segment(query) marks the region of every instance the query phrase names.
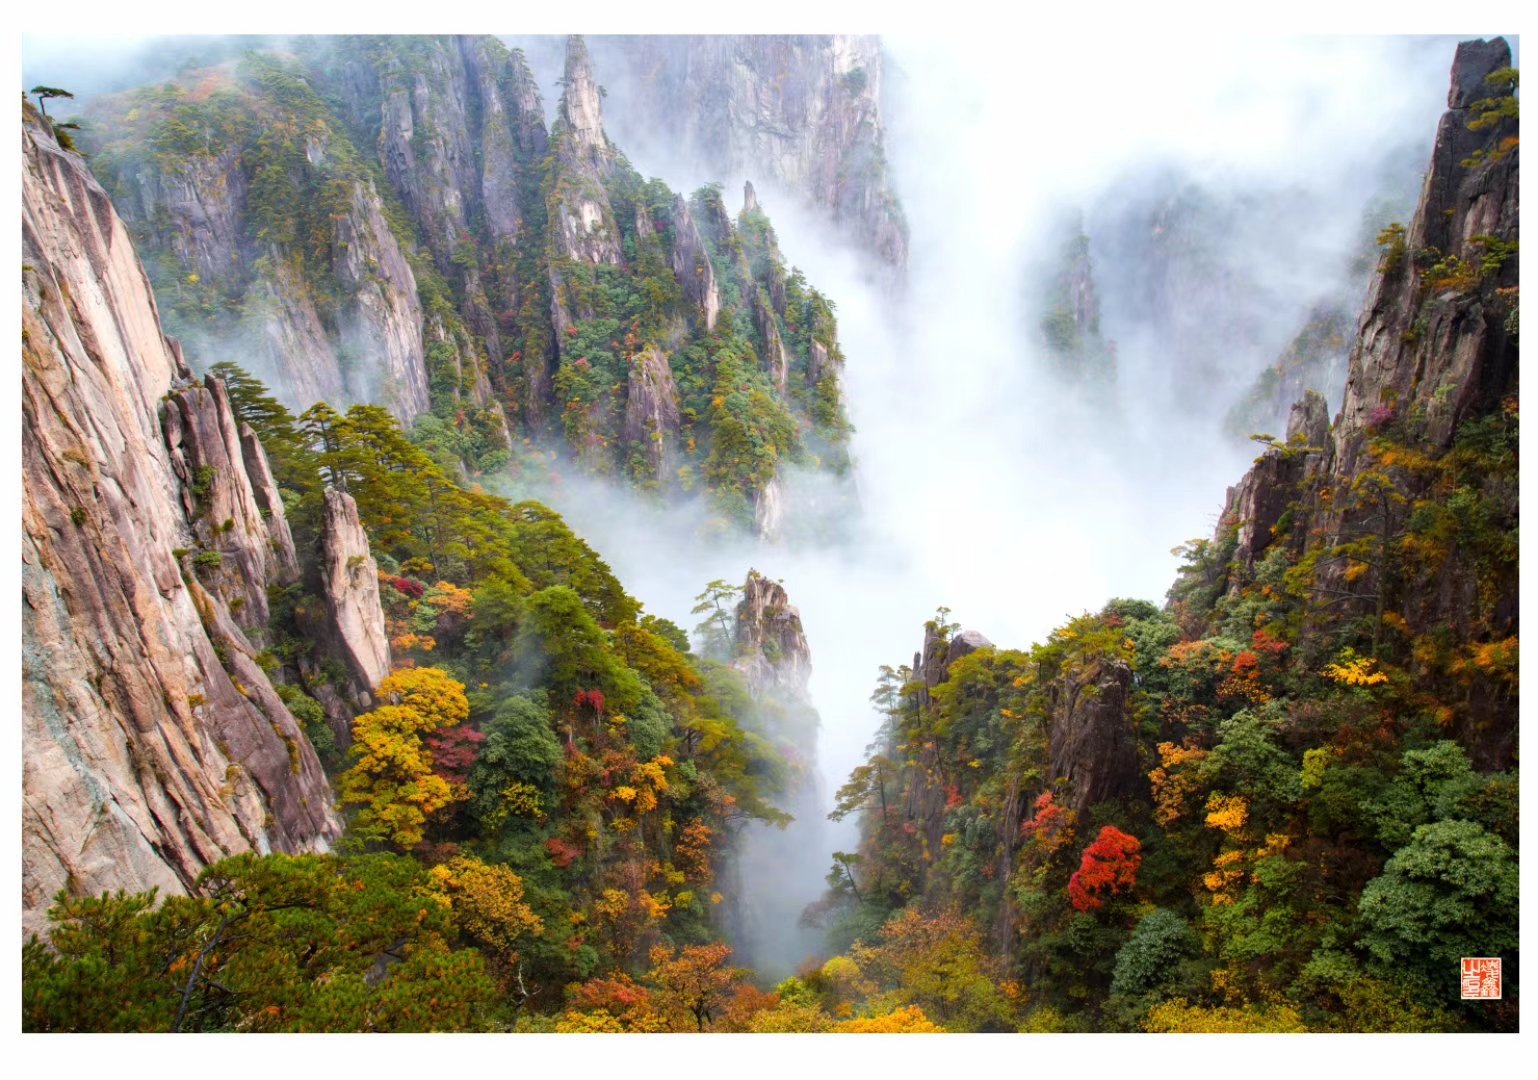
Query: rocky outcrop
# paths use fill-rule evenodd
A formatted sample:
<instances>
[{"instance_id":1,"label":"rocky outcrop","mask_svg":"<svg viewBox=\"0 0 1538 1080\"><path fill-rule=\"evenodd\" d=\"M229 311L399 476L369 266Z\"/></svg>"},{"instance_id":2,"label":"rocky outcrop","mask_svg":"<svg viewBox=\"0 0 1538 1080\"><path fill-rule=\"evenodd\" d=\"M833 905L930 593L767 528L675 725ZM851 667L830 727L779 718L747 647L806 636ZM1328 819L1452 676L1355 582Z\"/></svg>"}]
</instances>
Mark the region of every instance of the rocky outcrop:
<instances>
[{"instance_id":1,"label":"rocky outcrop","mask_svg":"<svg viewBox=\"0 0 1538 1080\"><path fill-rule=\"evenodd\" d=\"M1516 322L1519 162L1516 119L1502 116L1499 103L1510 87L1487 79L1511 63L1505 41L1462 43L1454 63L1448 112L1442 118L1419 204L1408 228L1384 230L1384 250L1351 353L1344 402L1332 431L1319 396L1310 393L1289 418L1288 444L1268 451L1233 491L1216 540L1235 544L1235 557L1222 569L1208 568L1205 584L1236 597L1255 584L1256 567L1283 537L1309 601L1299 638L1337 649L1342 636L1355 636L1365 654L1402 663L1449 704L1443 726L1455 732L1480 768L1505 768L1514 760L1517 704L1515 683L1478 675L1478 664L1434 659L1432 653L1461 657L1516 641L1518 629L1517 561L1518 493L1515 447L1517 364ZM1461 432L1471 435L1470 443L1455 449Z\"/></svg>"},{"instance_id":2,"label":"rocky outcrop","mask_svg":"<svg viewBox=\"0 0 1538 1080\"><path fill-rule=\"evenodd\" d=\"M237 332L236 340L249 341L252 351L251 371L270 385L277 397L292 410L303 410L318 401L344 405L352 401L336 348L317 310L313 296L299 269L289 262L279 260L252 283L243 298L248 312L243 333ZM187 340L194 362L204 350L210 354L208 362L216 362L222 334L206 336L194 333ZM147 238L144 223L136 223L135 230L142 242Z\"/></svg>"},{"instance_id":3,"label":"rocky outcrop","mask_svg":"<svg viewBox=\"0 0 1538 1080\"><path fill-rule=\"evenodd\" d=\"M671 256L671 266L687 301L702 312L706 331L713 331L722 305L713 266L698 229L690 213L687 201L680 195L675 197L672 210L672 220L674 240Z\"/></svg>"},{"instance_id":4,"label":"rocky outcrop","mask_svg":"<svg viewBox=\"0 0 1538 1080\"><path fill-rule=\"evenodd\" d=\"M961 630L953 635L944 634L933 621L925 624L925 635L921 650L914 655L913 673L924 684L919 697L926 706L930 701L929 692L948 679L950 666L965 656L980 649L993 647L993 643L977 630Z\"/></svg>"},{"instance_id":5,"label":"rocky outcrop","mask_svg":"<svg viewBox=\"0 0 1538 1080\"><path fill-rule=\"evenodd\" d=\"M1052 779L1067 784L1066 804L1084 818L1088 808L1095 803L1131 794L1141 777L1132 722L1127 710L1127 697L1132 681L1132 669L1123 661L1095 662L1066 670L1054 688L1053 721L1049 737Z\"/></svg>"},{"instance_id":6,"label":"rocky outcrop","mask_svg":"<svg viewBox=\"0 0 1538 1080\"><path fill-rule=\"evenodd\" d=\"M793 819L781 828L758 822L745 831L737 858L722 883L730 898L725 927L737 952L756 967L788 975L799 959L817 951L822 934L800 922L799 915L820 893L825 872L825 805L816 764L820 720L810 701L811 655L798 613L783 586L750 569L735 614L733 669L743 673L753 700L757 728L789 766L789 777L773 803Z\"/></svg>"},{"instance_id":7,"label":"rocky outcrop","mask_svg":"<svg viewBox=\"0 0 1538 1080\"><path fill-rule=\"evenodd\" d=\"M1366 446L1372 434L1392 430L1395 441L1435 454L1446 449L1463 420L1496 410L1516 380L1515 305L1519 150L1515 144L1516 120L1502 120L1476 131L1469 128L1472 104L1497 93L1484 77L1510 64L1509 46L1499 39L1460 44L1453 68L1448 112L1443 116L1419 205L1408 229L1384 251L1351 352L1343 405L1333 431L1326 424L1324 403L1312 392L1293 408L1288 425L1288 449L1270 449L1231 494L1218 536L1238 526L1242 564L1250 566L1270 542L1268 532L1297 494L1304 467L1344 492L1367 465ZM1294 508L1333 542L1353 528L1348 514L1304 499ZM1297 451L1299 445L1317 449L1312 454Z\"/></svg>"},{"instance_id":8,"label":"rocky outcrop","mask_svg":"<svg viewBox=\"0 0 1538 1080\"><path fill-rule=\"evenodd\" d=\"M628 146L653 144L671 160L680 157L708 175L749 175L773 181L822 210L865 249L898 271L907 264L907 226L886 169L881 115L882 51L877 38L848 36L720 35L594 39L604 73L626 86L621 130Z\"/></svg>"},{"instance_id":9,"label":"rocky outcrop","mask_svg":"<svg viewBox=\"0 0 1538 1080\"><path fill-rule=\"evenodd\" d=\"M29 113L23 125L22 572L22 901L24 930L38 930L54 893L96 894L111 889L184 891L207 863L245 850L321 851L340 831L324 775L297 722L276 698L220 591L205 589L172 552L194 546L194 533L161 422L160 399L176 388L193 417L199 451L229 467L221 493L236 528L223 533L253 567L271 536L262 524L237 438L231 438L212 388L185 389L190 376L160 329L156 305L126 229L79 157L60 150L48 129ZM180 453L189 453L185 426Z\"/></svg>"},{"instance_id":10,"label":"rocky outcrop","mask_svg":"<svg viewBox=\"0 0 1538 1080\"><path fill-rule=\"evenodd\" d=\"M221 69L204 73L205 84L218 87L220 104L205 119L201 146L165 150L130 117L157 116L165 105L133 94L99 100L91 139L114 195L150 262L171 326L184 336L192 364L204 369L238 347L246 364L289 406L299 411L322 399L336 406L362 401L386 405L406 424L428 406L428 380L422 342L422 317L414 274L345 133L314 115L320 105L303 82L276 97L260 79L248 80ZM303 129L302 147L286 148L281 137L263 140L262 133Z\"/></svg>"},{"instance_id":11,"label":"rocky outcrop","mask_svg":"<svg viewBox=\"0 0 1538 1080\"><path fill-rule=\"evenodd\" d=\"M243 463L252 487L252 492L266 525L270 546L274 580L281 584L296 580L300 571L295 547L278 486L271 470L265 450L256 434L247 423L240 426L240 441Z\"/></svg>"},{"instance_id":12,"label":"rocky outcrop","mask_svg":"<svg viewBox=\"0 0 1538 1080\"><path fill-rule=\"evenodd\" d=\"M390 673L390 652L379 594L378 569L357 514L356 503L348 493L329 489L325 492L324 555L321 569L327 621L323 651L344 661L352 678L351 696L357 709L371 708L373 690Z\"/></svg>"},{"instance_id":13,"label":"rocky outcrop","mask_svg":"<svg viewBox=\"0 0 1538 1080\"><path fill-rule=\"evenodd\" d=\"M180 484L180 501L198 551L186 558L199 580L255 641L265 637L269 615L267 592L269 585L290 583L298 576L291 535L259 442L252 436L250 442L259 464L258 483L253 483L247 464L247 455L223 383L210 376L204 384L171 391L161 409L161 420L172 469ZM269 504L265 512L257 496L258 485L266 487Z\"/></svg>"},{"instance_id":14,"label":"rocky outcrop","mask_svg":"<svg viewBox=\"0 0 1538 1080\"><path fill-rule=\"evenodd\" d=\"M1237 543L1234 559L1243 572L1233 578L1229 589L1235 594L1251 573L1258 558L1278 537L1282 523L1296 503L1311 490L1310 483L1328 472L1333 455L1328 408L1321 394L1309 389L1290 411L1284 444L1269 448L1240 482L1228 490L1225 509L1219 524L1219 535L1236 529ZM1294 540L1304 539L1305 530L1299 529Z\"/></svg>"},{"instance_id":15,"label":"rocky outcrop","mask_svg":"<svg viewBox=\"0 0 1538 1080\"><path fill-rule=\"evenodd\" d=\"M753 300L753 313L755 325L763 343L763 355L759 358L776 389L783 393L786 387L789 369L789 357L779 330L778 321L768 298L762 289L758 289Z\"/></svg>"},{"instance_id":16,"label":"rocky outcrop","mask_svg":"<svg viewBox=\"0 0 1538 1080\"><path fill-rule=\"evenodd\" d=\"M744 674L755 696L771 695L781 699L805 701L811 670L810 651L804 634L798 609L790 605L784 586L750 570L736 613L736 657L731 665Z\"/></svg>"},{"instance_id":17,"label":"rocky outcrop","mask_svg":"<svg viewBox=\"0 0 1538 1080\"><path fill-rule=\"evenodd\" d=\"M603 181L613 169L616 154L602 128L600 96L585 43L580 35L568 39L562 100L551 133L555 158L549 216L552 246L560 257L583 263L622 266L625 262L619 231Z\"/></svg>"},{"instance_id":18,"label":"rocky outcrop","mask_svg":"<svg viewBox=\"0 0 1538 1080\"><path fill-rule=\"evenodd\" d=\"M466 74L461 56L452 39L423 39L416 50L379 50L371 70L360 74L354 85L366 88L354 109L367 114L370 102L377 100L380 157L386 177L421 225L424 239L433 252L453 251L466 227L480 179L466 119L469 107Z\"/></svg>"},{"instance_id":19,"label":"rocky outcrop","mask_svg":"<svg viewBox=\"0 0 1538 1080\"><path fill-rule=\"evenodd\" d=\"M839 386L825 374L841 365L832 303L784 263L751 184L735 224L714 184L685 199L633 170L604 132L606 101L582 38L564 41L565 77L551 135L547 138L533 78L520 53L489 37L352 37L295 41L291 51L256 49L240 63L184 72L168 83L99 99L83 138L134 217L161 300L197 367L233 358L297 413L322 400L340 410L359 402L388 404L406 427L431 406L439 446L458 457L463 480L498 470L520 449L554 450L581 471L656 488L665 472L703 478L702 492L723 524L776 537L783 531L789 489L739 457L725 470L709 466L720 410L705 410L667 463L668 446L642 448L641 427L659 433L673 426L659 367L643 360L630 395L631 369L648 348L661 349L681 386L715 385L723 346L737 359L754 352L770 378L750 380L773 400L777 460L843 478L849 473L848 426ZM822 495L794 492L797 528ZM695 484L669 485L669 499Z\"/></svg>"},{"instance_id":20,"label":"rocky outcrop","mask_svg":"<svg viewBox=\"0 0 1538 1080\"><path fill-rule=\"evenodd\" d=\"M945 666L947 670L961 659L980 649L993 647L993 643L977 630L966 630L958 633L950 640L946 655Z\"/></svg>"},{"instance_id":21,"label":"rocky outcrop","mask_svg":"<svg viewBox=\"0 0 1538 1080\"><path fill-rule=\"evenodd\" d=\"M673 468L680 422L678 395L667 359L657 348L651 347L638 354L631 363L626 400L623 439L629 455L632 476L650 485L663 486L669 482Z\"/></svg>"},{"instance_id":22,"label":"rocky outcrop","mask_svg":"<svg viewBox=\"0 0 1538 1080\"><path fill-rule=\"evenodd\" d=\"M548 140L537 82L521 54L505 50L497 40L477 35L457 39L476 92L483 161L480 193L489 226L495 236L517 239L529 209L522 203L531 173L547 153Z\"/></svg>"},{"instance_id":23,"label":"rocky outcrop","mask_svg":"<svg viewBox=\"0 0 1538 1080\"><path fill-rule=\"evenodd\" d=\"M348 396L355 401L388 403L393 413L406 424L429 408L428 377L423 345L423 315L413 272L383 217L381 202L370 181L355 186L349 211L337 219L332 273L339 287L350 297L338 318L338 351L353 358L347 370Z\"/></svg>"},{"instance_id":24,"label":"rocky outcrop","mask_svg":"<svg viewBox=\"0 0 1538 1080\"><path fill-rule=\"evenodd\" d=\"M511 266L512 245L528 239L530 218L539 217L539 168L548 148L542 108L534 78L519 53L486 36L443 36L391 40L341 39L330 64L319 65L315 75L332 91L351 121L364 131L378 130L378 157L392 188L416 222L436 270L459 287L458 315L478 343L476 349L460 348L459 364L477 369L460 380L476 406L502 412L488 386L487 371L504 359L503 335L517 329L508 313L517 313L522 303L520 281ZM428 333L442 339L444 330L429 317Z\"/></svg>"},{"instance_id":25,"label":"rocky outcrop","mask_svg":"<svg viewBox=\"0 0 1538 1080\"><path fill-rule=\"evenodd\" d=\"M424 227L424 239L440 264L445 267L474 218L482 217L492 237L516 239L531 208L524 202L530 174L548 149L538 87L521 54L486 36L419 37L382 47L376 42L348 41L341 46L331 82L353 122L366 130L377 124L380 158L392 186Z\"/></svg>"},{"instance_id":26,"label":"rocky outcrop","mask_svg":"<svg viewBox=\"0 0 1538 1080\"><path fill-rule=\"evenodd\" d=\"M136 171L119 208L130 222L160 220L164 230L158 238L188 270L210 280L226 280L239 269L245 244L245 215L249 182L236 147L225 147L214 155L189 157L172 170L145 168Z\"/></svg>"},{"instance_id":27,"label":"rocky outcrop","mask_svg":"<svg viewBox=\"0 0 1538 1080\"><path fill-rule=\"evenodd\" d=\"M1512 62L1505 40L1464 42L1457 49L1447 110L1441 120L1418 208L1400 244L1392 245L1371 288L1350 365L1336 442L1342 470L1356 469L1369 431L1393 418L1409 423L1416 438L1430 448L1446 449L1462 419L1494 409L1516 378L1517 351L1511 320L1518 267L1515 255L1519 207L1517 119L1503 119L1480 130L1470 130L1474 103L1498 94L1484 79Z\"/></svg>"}]
</instances>

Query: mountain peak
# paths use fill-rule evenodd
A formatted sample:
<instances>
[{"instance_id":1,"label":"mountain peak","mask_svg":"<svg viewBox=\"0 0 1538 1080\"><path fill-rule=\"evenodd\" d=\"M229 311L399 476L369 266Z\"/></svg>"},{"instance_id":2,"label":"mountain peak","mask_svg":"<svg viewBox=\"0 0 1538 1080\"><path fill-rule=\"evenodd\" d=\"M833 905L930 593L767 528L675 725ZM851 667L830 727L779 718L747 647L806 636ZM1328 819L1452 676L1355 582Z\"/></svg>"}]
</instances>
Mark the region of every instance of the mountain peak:
<instances>
[{"instance_id":1,"label":"mountain peak","mask_svg":"<svg viewBox=\"0 0 1538 1080\"><path fill-rule=\"evenodd\" d=\"M1510 47L1504 38L1497 37L1488 41L1482 39L1463 42L1458 45L1451 73L1451 84L1448 97L1448 108L1453 109L1467 108L1475 101L1493 96L1485 78L1494 72L1511 66Z\"/></svg>"},{"instance_id":2,"label":"mountain peak","mask_svg":"<svg viewBox=\"0 0 1538 1080\"><path fill-rule=\"evenodd\" d=\"M586 43L580 35L568 36L563 84L564 88L560 106L560 119L564 126L580 143L600 147L605 146L607 141L602 129L601 100L602 92L593 76L592 67Z\"/></svg>"}]
</instances>

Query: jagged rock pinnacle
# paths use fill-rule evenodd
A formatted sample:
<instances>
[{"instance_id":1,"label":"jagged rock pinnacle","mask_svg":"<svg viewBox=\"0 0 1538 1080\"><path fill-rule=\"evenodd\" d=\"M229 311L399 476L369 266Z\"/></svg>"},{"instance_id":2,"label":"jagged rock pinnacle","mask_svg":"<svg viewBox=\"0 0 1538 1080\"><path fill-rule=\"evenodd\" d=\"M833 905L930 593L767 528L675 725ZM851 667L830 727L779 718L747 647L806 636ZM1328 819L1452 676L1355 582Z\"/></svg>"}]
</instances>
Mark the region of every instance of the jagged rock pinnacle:
<instances>
[{"instance_id":1,"label":"jagged rock pinnacle","mask_svg":"<svg viewBox=\"0 0 1538 1080\"><path fill-rule=\"evenodd\" d=\"M744 196L743 213L760 210L754 187L750 181L745 181L744 186Z\"/></svg>"},{"instance_id":2,"label":"jagged rock pinnacle","mask_svg":"<svg viewBox=\"0 0 1538 1080\"><path fill-rule=\"evenodd\" d=\"M1491 97L1492 93L1484 79L1493 72L1511 66L1510 47L1503 37L1488 41L1482 40L1467 41L1458 45L1451 73L1451 84L1448 96L1448 108L1453 109L1467 108L1475 101Z\"/></svg>"},{"instance_id":3,"label":"jagged rock pinnacle","mask_svg":"<svg viewBox=\"0 0 1538 1080\"><path fill-rule=\"evenodd\" d=\"M561 101L561 119L567 129L579 143L600 147L607 143L602 128L600 90L593 76L590 58L584 39L578 34L568 37L564 77L564 91Z\"/></svg>"}]
</instances>

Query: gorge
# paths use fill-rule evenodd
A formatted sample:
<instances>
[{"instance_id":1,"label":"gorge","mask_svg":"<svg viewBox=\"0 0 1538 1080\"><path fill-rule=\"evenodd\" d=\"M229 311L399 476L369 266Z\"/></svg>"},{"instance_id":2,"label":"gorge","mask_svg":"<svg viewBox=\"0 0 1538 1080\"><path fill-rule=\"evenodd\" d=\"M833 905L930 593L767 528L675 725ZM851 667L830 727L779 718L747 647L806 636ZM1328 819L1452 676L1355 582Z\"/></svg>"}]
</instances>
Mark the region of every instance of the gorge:
<instances>
[{"instance_id":1,"label":"gorge","mask_svg":"<svg viewBox=\"0 0 1538 1080\"><path fill-rule=\"evenodd\" d=\"M1188 150L1241 109L1226 97L1255 75L1220 57L1202 73L1215 106L1164 149L1097 150L1065 121L1016 146L995 66L924 43L835 38L432 38L235 40L165 64L175 76L92 96L73 131L24 103L24 932L46 936L55 892L81 933L25 949L24 1027L120 1030L1505 1030L1516 1026L1517 119L1515 62L1505 41L1282 44L1244 63L1353 104L1241 139L1217 162ZM112 977L141 1005L114 1012L82 993L81 974L133 919L152 945ZM1502 1004L1462 1002L1452 974L1461 955L1508 957ZM165 904L92 913L89 896L153 887ZM1363 106L1349 87L1386 78L1406 91ZM250 928L240 949L214 950L235 916ZM219 951L217 974L177 961Z\"/></svg>"}]
</instances>

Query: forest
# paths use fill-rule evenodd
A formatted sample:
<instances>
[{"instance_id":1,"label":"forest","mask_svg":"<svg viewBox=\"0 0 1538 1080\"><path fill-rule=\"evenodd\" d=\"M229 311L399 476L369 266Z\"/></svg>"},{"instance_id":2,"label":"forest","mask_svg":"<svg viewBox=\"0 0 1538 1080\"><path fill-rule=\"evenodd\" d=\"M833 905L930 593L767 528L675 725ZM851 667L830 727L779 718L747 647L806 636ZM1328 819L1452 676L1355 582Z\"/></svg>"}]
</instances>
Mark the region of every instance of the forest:
<instances>
[{"instance_id":1,"label":"forest","mask_svg":"<svg viewBox=\"0 0 1538 1080\"><path fill-rule=\"evenodd\" d=\"M652 614L564 514L503 481L567 469L663 506L700 500L711 536L772 536L790 469L851 481L858 471L834 302L788 263L750 184L735 220L717 184L685 196L635 171L596 125L599 93L580 37L568 44L563 97L549 132L513 103L539 99L520 55L492 39L350 39L190 69L171 82L104 97L84 129L58 126L25 97L24 279L25 675L118 602L105 565L129 579L121 611L181 603L203 679L121 684L123 660L81 666L97 712L25 696L30 728L75 731L99 712L160 718L118 738L164 835L181 818L197 854L152 888L83 888L71 869L21 949L24 1032L1047 1033L1516 1032L1519 1028L1519 691L1518 78L1508 51L1460 46L1448 110L1414 218L1383 228L1342 405L1310 389L1236 484L1212 536L1191 541L1161 602L1122 597L1063 621L1041 641L995 645L945 606L912 630L917 650L874 671L875 738L818 809L853 838L798 921L822 946L777 979L748 966L740 936L761 881L743 869L748 838L785 829L817 794L819 717L808 697L801 617L766 575L699 582L692 627ZM1116 351L1073 314L1073 281L1090 271L1082 232L1065 245L1040 324L1052 363L1088 394L1116 379ZM139 467L131 438L98 434L63 385L92 387L119 354L141 388L97 397L151 432ZM275 322L312 337L284 363L331 368L306 385L276 361ZM1470 996L1461 961L1500 957L1500 996ZM138 282L154 319L90 321ZM1295 353L1353 336L1333 310L1295 341ZM109 300L97 305L69 263L70 246L89 252ZM93 248L98 236L132 236L136 278ZM179 805L165 763L210 780ZM152 486L171 526L132 524ZM144 322L167 370L135 359ZM238 189L225 236L209 207ZM450 171L475 162L463 201ZM213 714L256 717L250 736Z\"/></svg>"}]
</instances>

